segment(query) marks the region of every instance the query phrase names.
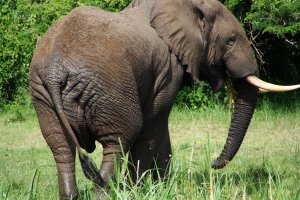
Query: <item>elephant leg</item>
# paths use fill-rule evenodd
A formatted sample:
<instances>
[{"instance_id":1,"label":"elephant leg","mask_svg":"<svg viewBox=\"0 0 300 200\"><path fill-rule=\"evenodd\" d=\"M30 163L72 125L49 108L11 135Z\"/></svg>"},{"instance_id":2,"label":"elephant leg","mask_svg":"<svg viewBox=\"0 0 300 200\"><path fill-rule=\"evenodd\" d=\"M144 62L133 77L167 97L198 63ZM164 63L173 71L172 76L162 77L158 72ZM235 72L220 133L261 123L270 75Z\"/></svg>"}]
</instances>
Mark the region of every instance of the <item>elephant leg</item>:
<instances>
[{"instance_id":1,"label":"elephant leg","mask_svg":"<svg viewBox=\"0 0 300 200\"><path fill-rule=\"evenodd\" d=\"M165 133L161 139L158 149L158 151L155 157L156 162L155 165L157 166L154 166L158 169L157 172L159 173L154 173L153 175L153 179L156 180L158 180L158 176L163 179L166 177L169 165L170 159L172 154L171 149L171 144L169 134L169 132L168 131L166 135Z\"/></svg>"},{"instance_id":2,"label":"elephant leg","mask_svg":"<svg viewBox=\"0 0 300 200\"><path fill-rule=\"evenodd\" d=\"M106 148L103 149L103 157L102 162L100 168L100 173L101 177L104 182L104 187L106 187L110 179L114 179L115 165L120 166L121 162L120 161L121 155L121 151L120 147L116 145L113 151L111 151L112 147L110 146Z\"/></svg>"},{"instance_id":3,"label":"elephant leg","mask_svg":"<svg viewBox=\"0 0 300 200\"><path fill-rule=\"evenodd\" d=\"M95 193L95 199L107 199L107 195L109 195L110 189L109 191L109 186L108 184L110 180L114 180L115 176L115 167L121 165L121 150L120 146L114 145L116 146L108 146L103 148L103 157L99 172L102 181L101 185L96 185L98 184L94 183Z\"/></svg>"},{"instance_id":4,"label":"elephant leg","mask_svg":"<svg viewBox=\"0 0 300 200\"><path fill-rule=\"evenodd\" d=\"M65 136L64 131L60 122L55 112L47 105L39 100L37 101L33 100L34 106L36 110L42 133L45 139L53 154L57 167L58 177L59 191L60 199L76 199L78 194L75 175L75 156L76 154L75 149L75 145Z\"/></svg>"},{"instance_id":5,"label":"elephant leg","mask_svg":"<svg viewBox=\"0 0 300 200\"><path fill-rule=\"evenodd\" d=\"M130 154L132 165L129 167L133 181L136 182L141 174L142 173L150 169L156 169L153 173L153 179L157 180L159 175L162 178L164 178L168 165L171 153L171 147L168 128L168 116L161 116L154 120L150 126L146 126L140 136L136 141L130 151Z\"/></svg>"},{"instance_id":6,"label":"elephant leg","mask_svg":"<svg viewBox=\"0 0 300 200\"><path fill-rule=\"evenodd\" d=\"M152 140L148 142L147 141L143 142L138 140L137 141L130 150L130 162L128 167L130 172L131 178L134 183L137 183L139 178L143 172L153 168L154 160L155 153Z\"/></svg>"}]
</instances>

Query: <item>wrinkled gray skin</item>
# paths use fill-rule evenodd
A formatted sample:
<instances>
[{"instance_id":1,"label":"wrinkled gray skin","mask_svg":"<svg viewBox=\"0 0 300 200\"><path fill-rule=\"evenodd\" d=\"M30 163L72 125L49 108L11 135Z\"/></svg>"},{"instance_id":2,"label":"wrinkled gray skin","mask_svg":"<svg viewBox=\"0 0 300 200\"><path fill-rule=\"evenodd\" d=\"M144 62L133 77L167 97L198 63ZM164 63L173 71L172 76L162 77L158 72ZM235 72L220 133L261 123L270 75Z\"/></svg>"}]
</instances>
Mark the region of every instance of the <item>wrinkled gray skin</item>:
<instances>
[{"instance_id":1,"label":"wrinkled gray skin","mask_svg":"<svg viewBox=\"0 0 300 200\"><path fill-rule=\"evenodd\" d=\"M41 40L34 55L30 69L30 89L34 106L36 110L43 135L53 153L58 172L59 193L61 199L76 197L78 192L75 177L75 169L76 139L80 146L88 152L94 152L96 140L103 145L103 158L99 173L101 182L96 184L105 187L109 179L113 177L114 156L119 160L121 151L119 141L121 141L124 152L129 152L132 160L131 173L135 178L137 162L141 172L153 168L155 164L160 170L160 175L164 176L171 154L171 148L168 127L168 117L177 92L183 83L188 79L198 82L200 75L206 79L215 91L222 89L226 76L232 80L236 93L235 107L226 143L221 154L212 164L212 168L222 168L232 159L240 147L255 108L258 90L242 79L248 75L258 75L258 69L254 54L247 39L244 31L237 20L222 4L215 0L144 0L133 2L121 13L113 13L90 7L80 7L75 9L52 26Z\"/></svg>"}]
</instances>

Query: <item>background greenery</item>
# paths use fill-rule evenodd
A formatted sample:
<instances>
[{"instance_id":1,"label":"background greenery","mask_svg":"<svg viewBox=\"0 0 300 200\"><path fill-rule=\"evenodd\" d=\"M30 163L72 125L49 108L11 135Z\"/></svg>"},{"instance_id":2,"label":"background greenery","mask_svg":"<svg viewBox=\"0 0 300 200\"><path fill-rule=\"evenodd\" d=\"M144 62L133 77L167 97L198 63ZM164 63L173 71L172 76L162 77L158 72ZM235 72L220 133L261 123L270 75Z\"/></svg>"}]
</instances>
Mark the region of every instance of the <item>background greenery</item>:
<instances>
[{"instance_id":1,"label":"background greenery","mask_svg":"<svg viewBox=\"0 0 300 200\"><path fill-rule=\"evenodd\" d=\"M41 38L49 26L55 22L58 18L64 15L77 6L88 5L96 6L107 10L116 11L123 9L131 0L0 0L0 106L2 109L5 104L13 102L22 103L28 94L28 74L30 61L38 40ZM242 24L251 40L261 66L261 76L265 79L275 83L290 84L300 83L300 0L219 0L223 3L232 11ZM201 83L200 86L194 86L191 88L187 88L180 92L176 102L179 107L187 107L198 110L224 105L228 102L225 89L219 94L215 95L205 83ZM291 104L296 101L300 93L294 92L280 95L273 94L264 96L264 100L275 103L288 101Z\"/></svg>"}]
</instances>

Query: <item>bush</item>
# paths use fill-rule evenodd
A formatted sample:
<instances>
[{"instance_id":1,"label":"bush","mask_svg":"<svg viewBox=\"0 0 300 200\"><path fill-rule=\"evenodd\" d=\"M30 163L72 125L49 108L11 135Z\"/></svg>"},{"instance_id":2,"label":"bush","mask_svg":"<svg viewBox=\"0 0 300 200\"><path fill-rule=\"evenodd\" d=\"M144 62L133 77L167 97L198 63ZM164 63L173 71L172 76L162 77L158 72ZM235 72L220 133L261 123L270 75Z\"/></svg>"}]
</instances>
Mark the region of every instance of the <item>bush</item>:
<instances>
[{"instance_id":1,"label":"bush","mask_svg":"<svg viewBox=\"0 0 300 200\"><path fill-rule=\"evenodd\" d=\"M251 7L251 12L248 13L245 19L248 22L250 22L254 30L275 35L281 38L285 38L290 36L292 37L299 33L300 27L300 0L256 0Z\"/></svg>"},{"instance_id":2,"label":"bush","mask_svg":"<svg viewBox=\"0 0 300 200\"><path fill-rule=\"evenodd\" d=\"M195 110L201 111L204 110L208 108L214 108L226 105L228 104L228 98L226 94L227 92L227 87L220 92L219 93L215 93L212 91L210 86L205 82L201 81L198 85L193 85L190 87L185 87L181 90L179 92L176 98L175 103L179 108L189 108Z\"/></svg>"},{"instance_id":3,"label":"bush","mask_svg":"<svg viewBox=\"0 0 300 200\"><path fill-rule=\"evenodd\" d=\"M50 25L63 15L65 15L74 8L78 6L88 5L101 7L106 9L115 10L119 10L126 6L129 0L116 0L112 1L104 0L8 0L0 0L0 33L1 37L0 44L0 61L1 65L0 70L0 104L2 105L12 101L19 97L22 93L23 88L28 88L28 77L29 67L34 50L38 41L43 35ZM109 6L114 6L114 8L109 8Z\"/></svg>"},{"instance_id":4,"label":"bush","mask_svg":"<svg viewBox=\"0 0 300 200\"><path fill-rule=\"evenodd\" d=\"M41 3L33 2L31 3L27 0L13 0L9 1L1 1L0 10L0 35L2 36L0 42L0 60L1 64L0 73L0 95L2 102L8 102L14 100L19 94L23 87L27 88L28 84L28 74L29 66L32 56L34 50L38 40L52 23L62 15L68 12L71 8L71 4L64 4L66 1L58 3L60 1L52 1L48 4L40 2Z\"/></svg>"},{"instance_id":5,"label":"bush","mask_svg":"<svg viewBox=\"0 0 300 200\"><path fill-rule=\"evenodd\" d=\"M102 7L108 10L113 11L119 11L126 7L131 1L132 0L103 0L103 2Z\"/></svg>"}]
</instances>

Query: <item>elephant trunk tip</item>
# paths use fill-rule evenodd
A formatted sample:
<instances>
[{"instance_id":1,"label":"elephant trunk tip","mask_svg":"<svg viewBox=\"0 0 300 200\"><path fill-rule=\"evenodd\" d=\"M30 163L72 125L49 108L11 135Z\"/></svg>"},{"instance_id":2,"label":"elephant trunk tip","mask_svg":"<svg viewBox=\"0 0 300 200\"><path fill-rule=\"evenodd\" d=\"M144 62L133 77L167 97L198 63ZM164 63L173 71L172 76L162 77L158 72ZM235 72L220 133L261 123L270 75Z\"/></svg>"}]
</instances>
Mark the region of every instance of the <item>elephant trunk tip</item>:
<instances>
[{"instance_id":1,"label":"elephant trunk tip","mask_svg":"<svg viewBox=\"0 0 300 200\"><path fill-rule=\"evenodd\" d=\"M226 166L230 161L228 160L223 159L219 157L218 158L213 161L212 160L211 167L214 169L220 169Z\"/></svg>"}]
</instances>

